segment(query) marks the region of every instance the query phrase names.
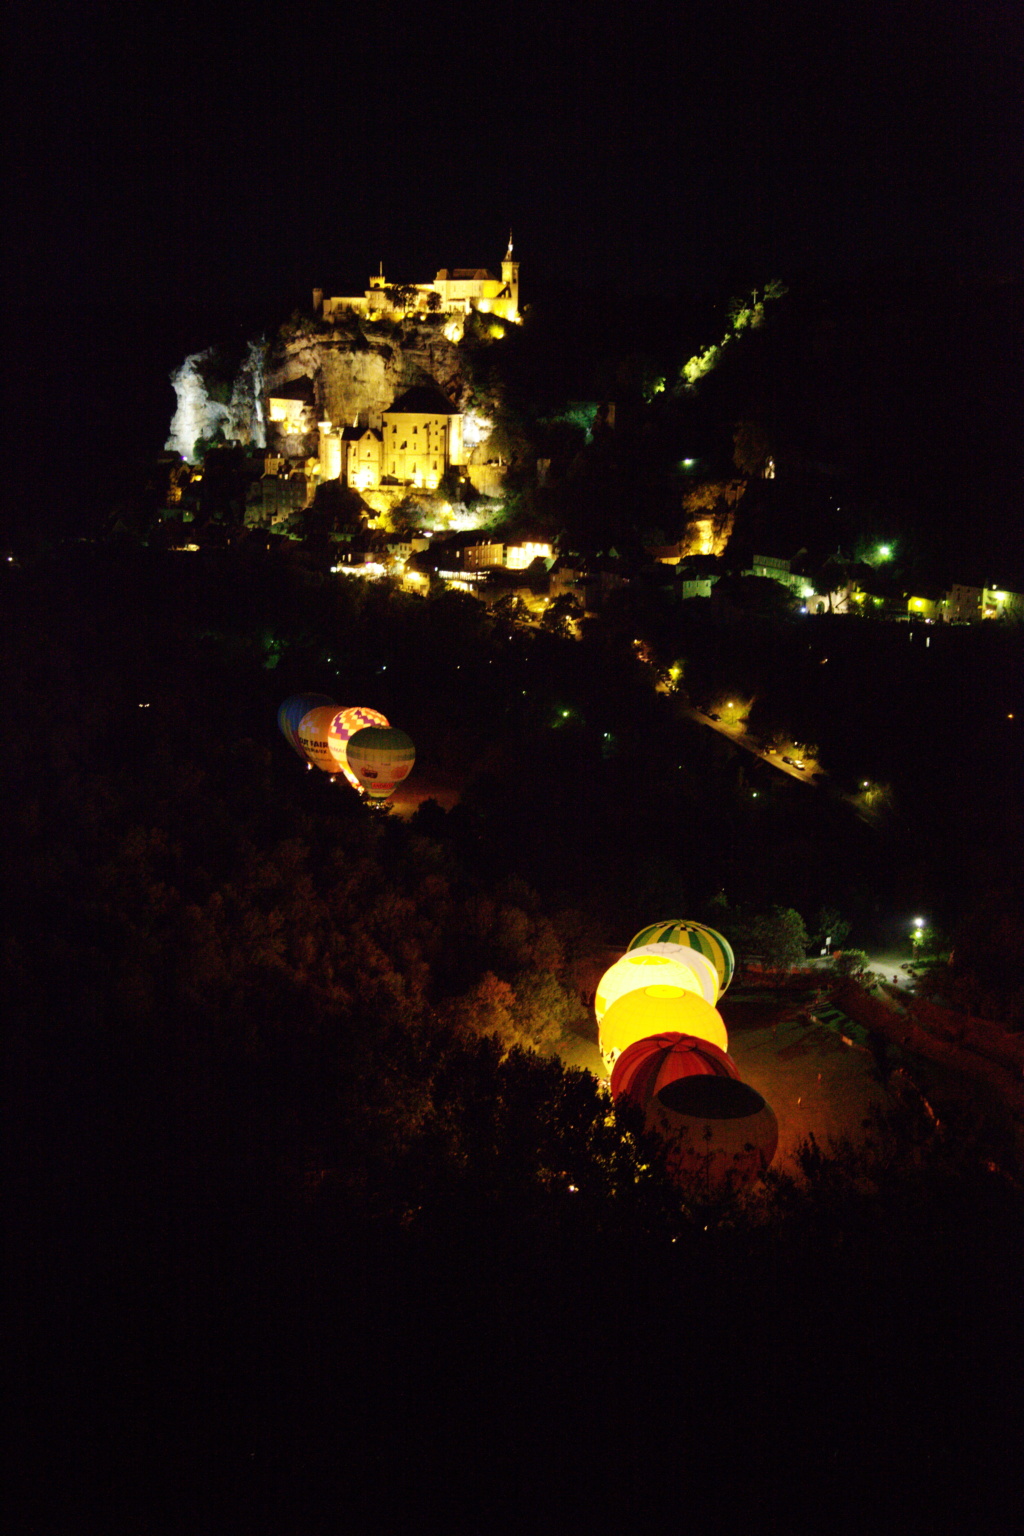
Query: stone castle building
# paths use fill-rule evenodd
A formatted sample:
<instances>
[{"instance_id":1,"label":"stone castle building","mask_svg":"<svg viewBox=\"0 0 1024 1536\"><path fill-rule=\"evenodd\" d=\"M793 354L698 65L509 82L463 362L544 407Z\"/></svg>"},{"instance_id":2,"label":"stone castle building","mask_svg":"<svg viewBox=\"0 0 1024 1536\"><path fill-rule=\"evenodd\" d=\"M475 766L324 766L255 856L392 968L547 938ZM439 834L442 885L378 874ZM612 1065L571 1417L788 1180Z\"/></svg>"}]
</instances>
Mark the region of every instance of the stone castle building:
<instances>
[{"instance_id":1,"label":"stone castle building","mask_svg":"<svg viewBox=\"0 0 1024 1536\"><path fill-rule=\"evenodd\" d=\"M467 314L474 310L516 322L519 316L519 263L514 260L511 234L507 250L500 266L500 274L487 269L439 269L433 282L396 286L384 277L382 265L378 275L369 277L368 287L362 295L325 297L322 289L313 289L313 310L329 323L340 311L349 310L372 317L408 312L413 313Z\"/></svg>"}]
</instances>

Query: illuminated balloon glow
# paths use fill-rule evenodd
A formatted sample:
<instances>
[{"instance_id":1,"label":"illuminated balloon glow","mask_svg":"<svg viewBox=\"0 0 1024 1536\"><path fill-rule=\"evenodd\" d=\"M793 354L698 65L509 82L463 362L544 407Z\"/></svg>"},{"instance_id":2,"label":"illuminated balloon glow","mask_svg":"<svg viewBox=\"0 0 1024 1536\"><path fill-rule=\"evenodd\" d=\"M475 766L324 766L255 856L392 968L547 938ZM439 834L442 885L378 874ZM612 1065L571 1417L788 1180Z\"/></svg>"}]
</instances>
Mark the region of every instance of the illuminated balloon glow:
<instances>
[{"instance_id":1,"label":"illuminated balloon glow","mask_svg":"<svg viewBox=\"0 0 1024 1536\"><path fill-rule=\"evenodd\" d=\"M691 948L706 956L715 966L719 976L719 993L725 993L735 971L735 957L731 947L723 935L705 925L683 920L673 920L650 925L635 935L628 946L630 950L658 943L673 943Z\"/></svg>"},{"instance_id":2,"label":"illuminated balloon glow","mask_svg":"<svg viewBox=\"0 0 1024 1536\"><path fill-rule=\"evenodd\" d=\"M368 727L389 727L389 721L383 714L370 708L357 706L338 710L333 719L328 738L329 749L337 766L354 788L360 788L359 780L348 764L348 744L356 733Z\"/></svg>"},{"instance_id":3,"label":"illuminated balloon glow","mask_svg":"<svg viewBox=\"0 0 1024 1536\"><path fill-rule=\"evenodd\" d=\"M694 973L699 985L697 990L713 1007L719 998L719 977L715 966L705 955L692 948L678 944L658 943L627 951L623 959L634 954L660 956L676 961Z\"/></svg>"},{"instance_id":4,"label":"illuminated balloon glow","mask_svg":"<svg viewBox=\"0 0 1024 1536\"><path fill-rule=\"evenodd\" d=\"M718 1011L697 994L671 985L655 985L627 992L610 1005L599 1022L599 1046L606 1065L611 1070L620 1054L633 1044L648 1037L668 1032L684 1034L711 1043L724 1052L728 1050L728 1037L725 1025Z\"/></svg>"},{"instance_id":5,"label":"illuminated balloon glow","mask_svg":"<svg viewBox=\"0 0 1024 1536\"><path fill-rule=\"evenodd\" d=\"M390 798L398 784L405 780L412 768L415 760L415 747L408 735L399 729L370 726L358 731L347 745L347 760L361 787L371 800L385 800Z\"/></svg>"},{"instance_id":6,"label":"illuminated balloon glow","mask_svg":"<svg viewBox=\"0 0 1024 1536\"><path fill-rule=\"evenodd\" d=\"M334 710L338 707L328 695L317 693L306 693L289 697L281 705L277 714L277 723L286 740L299 757L305 762L308 758L299 742L298 729L305 716L316 708L330 705Z\"/></svg>"},{"instance_id":7,"label":"illuminated balloon glow","mask_svg":"<svg viewBox=\"0 0 1024 1536\"><path fill-rule=\"evenodd\" d=\"M670 1083L689 1076L719 1076L739 1080L739 1071L731 1056L711 1043L691 1036L669 1032L641 1039L624 1050L617 1060L611 1078L611 1092L615 1101L624 1100L645 1113L655 1095Z\"/></svg>"},{"instance_id":8,"label":"illuminated balloon glow","mask_svg":"<svg viewBox=\"0 0 1024 1536\"><path fill-rule=\"evenodd\" d=\"M309 762L326 773L336 775L340 770L329 748L329 732L336 713L336 704L331 704L311 709L303 718L298 728L298 740Z\"/></svg>"},{"instance_id":9,"label":"illuminated balloon glow","mask_svg":"<svg viewBox=\"0 0 1024 1536\"><path fill-rule=\"evenodd\" d=\"M690 1075L667 1084L649 1101L644 1127L666 1143L666 1171L679 1188L695 1199L715 1199L753 1183L771 1163L778 1146L778 1124L775 1114L759 1093L747 1084L728 1077Z\"/></svg>"},{"instance_id":10,"label":"illuminated balloon glow","mask_svg":"<svg viewBox=\"0 0 1024 1536\"><path fill-rule=\"evenodd\" d=\"M669 954L634 951L625 954L604 973L597 986L594 1005L596 1017L599 1023L609 1007L621 997L632 991L657 984L673 986L702 997L710 1004L717 1000L717 990L714 998L704 997L701 980L694 968Z\"/></svg>"}]
</instances>

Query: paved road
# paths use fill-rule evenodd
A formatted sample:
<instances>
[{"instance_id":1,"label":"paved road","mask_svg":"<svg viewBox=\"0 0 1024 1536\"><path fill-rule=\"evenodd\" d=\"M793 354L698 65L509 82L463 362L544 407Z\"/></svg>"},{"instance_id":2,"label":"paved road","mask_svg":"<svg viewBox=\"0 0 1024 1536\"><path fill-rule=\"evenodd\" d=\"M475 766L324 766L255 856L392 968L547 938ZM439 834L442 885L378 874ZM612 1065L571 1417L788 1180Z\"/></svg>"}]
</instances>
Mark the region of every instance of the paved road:
<instances>
[{"instance_id":1,"label":"paved road","mask_svg":"<svg viewBox=\"0 0 1024 1536\"><path fill-rule=\"evenodd\" d=\"M806 770L798 770L784 763L780 754L767 752L749 736L745 724L733 725L723 721L715 721L700 711L688 706L683 706L684 712L698 723L716 731L725 737L734 745L742 748L790 778L805 784L814 784L826 775L812 760Z\"/></svg>"}]
</instances>

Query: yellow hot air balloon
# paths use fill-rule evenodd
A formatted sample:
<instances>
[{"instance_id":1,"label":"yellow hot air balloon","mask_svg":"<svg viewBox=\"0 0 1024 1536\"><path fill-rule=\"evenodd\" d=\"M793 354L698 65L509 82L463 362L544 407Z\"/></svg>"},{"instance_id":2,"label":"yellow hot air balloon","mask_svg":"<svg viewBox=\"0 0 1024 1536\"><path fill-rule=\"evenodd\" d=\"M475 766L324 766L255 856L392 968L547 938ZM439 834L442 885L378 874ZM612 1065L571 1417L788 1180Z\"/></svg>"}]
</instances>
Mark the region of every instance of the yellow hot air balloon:
<instances>
[{"instance_id":1,"label":"yellow hot air balloon","mask_svg":"<svg viewBox=\"0 0 1024 1536\"><path fill-rule=\"evenodd\" d=\"M597 986L594 1007L599 1024L609 1006L629 992L657 984L674 986L704 998L701 980L694 968L672 956L642 951L629 951L606 971ZM705 1001L712 1002L716 1000L704 997Z\"/></svg>"},{"instance_id":2,"label":"yellow hot air balloon","mask_svg":"<svg viewBox=\"0 0 1024 1536\"><path fill-rule=\"evenodd\" d=\"M329 745L329 733L337 710L334 703L312 709L300 721L297 732L298 742L310 763L331 775L339 773L340 767L331 753Z\"/></svg>"},{"instance_id":3,"label":"yellow hot air balloon","mask_svg":"<svg viewBox=\"0 0 1024 1536\"><path fill-rule=\"evenodd\" d=\"M725 1025L719 1012L695 992L671 985L656 983L647 987L626 992L610 1005L599 1022L599 1044L606 1066L611 1069L621 1051L641 1039L667 1032L678 1032L709 1042L724 1051L728 1051L728 1038Z\"/></svg>"}]
</instances>

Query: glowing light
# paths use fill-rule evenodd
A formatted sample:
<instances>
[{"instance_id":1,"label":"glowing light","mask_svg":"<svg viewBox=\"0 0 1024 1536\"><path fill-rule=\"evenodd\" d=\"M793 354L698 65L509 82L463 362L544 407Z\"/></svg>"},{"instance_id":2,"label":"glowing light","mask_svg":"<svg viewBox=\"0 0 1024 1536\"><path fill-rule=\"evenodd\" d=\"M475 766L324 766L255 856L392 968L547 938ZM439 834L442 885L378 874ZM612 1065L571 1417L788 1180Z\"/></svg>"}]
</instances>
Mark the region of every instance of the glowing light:
<instances>
[{"instance_id":1,"label":"glowing light","mask_svg":"<svg viewBox=\"0 0 1024 1536\"><path fill-rule=\"evenodd\" d=\"M492 434L494 424L492 420L474 411L470 410L466 412L463 418L463 445L468 450L475 448L486 442Z\"/></svg>"}]
</instances>

